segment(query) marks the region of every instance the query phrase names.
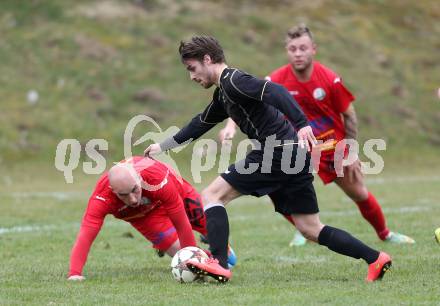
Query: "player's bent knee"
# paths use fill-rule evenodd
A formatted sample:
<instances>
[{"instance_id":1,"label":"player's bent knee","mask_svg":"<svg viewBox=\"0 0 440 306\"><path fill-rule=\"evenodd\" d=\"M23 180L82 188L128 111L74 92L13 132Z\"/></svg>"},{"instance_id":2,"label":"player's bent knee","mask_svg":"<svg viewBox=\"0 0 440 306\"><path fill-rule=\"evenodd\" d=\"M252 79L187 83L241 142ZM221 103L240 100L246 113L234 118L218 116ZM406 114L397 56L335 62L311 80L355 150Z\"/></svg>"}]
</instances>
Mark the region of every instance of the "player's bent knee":
<instances>
[{"instance_id":1,"label":"player's bent knee","mask_svg":"<svg viewBox=\"0 0 440 306\"><path fill-rule=\"evenodd\" d=\"M233 199L237 197L237 195L231 190L230 186L227 185L222 188L222 186L215 185L213 186L209 186L202 191L201 194L203 201L203 202L206 206L209 203L220 203L224 205L228 203Z\"/></svg>"},{"instance_id":2,"label":"player's bent knee","mask_svg":"<svg viewBox=\"0 0 440 306\"><path fill-rule=\"evenodd\" d=\"M306 239L316 242L318 241L318 237L321 229L318 227L304 227L306 228L299 229L301 233Z\"/></svg>"},{"instance_id":3,"label":"player's bent knee","mask_svg":"<svg viewBox=\"0 0 440 306\"><path fill-rule=\"evenodd\" d=\"M205 206L210 203L216 203L223 204L223 202L221 200L221 198L218 193L215 193L210 190L209 187L208 187L201 192L202 199Z\"/></svg>"},{"instance_id":4,"label":"player's bent knee","mask_svg":"<svg viewBox=\"0 0 440 306\"><path fill-rule=\"evenodd\" d=\"M320 232L324 226L320 221L318 216L314 217L316 216L298 217L297 215L294 219L297 229L301 232L303 236L309 240L317 242L318 241L318 237Z\"/></svg>"},{"instance_id":5,"label":"player's bent knee","mask_svg":"<svg viewBox=\"0 0 440 306\"><path fill-rule=\"evenodd\" d=\"M313 232L308 230L302 229L304 230L300 230L301 234L308 240L313 241L317 241L317 236L316 238L314 234L313 236Z\"/></svg>"}]
</instances>

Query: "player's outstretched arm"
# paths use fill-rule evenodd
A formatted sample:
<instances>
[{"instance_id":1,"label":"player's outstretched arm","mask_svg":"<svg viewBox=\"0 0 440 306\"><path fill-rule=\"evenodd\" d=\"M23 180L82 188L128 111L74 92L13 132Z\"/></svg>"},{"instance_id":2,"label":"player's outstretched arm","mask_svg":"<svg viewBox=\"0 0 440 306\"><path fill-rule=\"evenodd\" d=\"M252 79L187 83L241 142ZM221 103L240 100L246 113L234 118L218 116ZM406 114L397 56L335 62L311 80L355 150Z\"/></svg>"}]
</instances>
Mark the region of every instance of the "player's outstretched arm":
<instances>
[{"instance_id":1,"label":"player's outstretched arm","mask_svg":"<svg viewBox=\"0 0 440 306\"><path fill-rule=\"evenodd\" d=\"M89 251L102 226L106 213L103 203L92 196L90 200L82 221L81 226L74 245L71 252L69 273L68 274L68 280L82 280L86 279L82 275L83 268L86 263Z\"/></svg>"},{"instance_id":2,"label":"player's outstretched arm","mask_svg":"<svg viewBox=\"0 0 440 306\"><path fill-rule=\"evenodd\" d=\"M222 105L222 103L219 99L219 90L217 89L214 93L213 99L203 112L195 116L189 123L173 136L166 139L159 144L160 150L161 153L197 139L211 129L218 123L229 117ZM145 151L152 152L152 150L159 152L158 146L155 146Z\"/></svg>"},{"instance_id":3,"label":"player's outstretched arm","mask_svg":"<svg viewBox=\"0 0 440 306\"><path fill-rule=\"evenodd\" d=\"M80 275L71 275L73 276L69 276L68 279L70 281L82 281L86 279L84 276Z\"/></svg>"},{"instance_id":4,"label":"player's outstretched arm","mask_svg":"<svg viewBox=\"0 0 440 306\"><path fill-rule=\"evenodd\" d=\"M266 85L265 91L262 97L263 102L272 105L284 114L285 114L294 127L298 130L308 125L308 122L306 117L302 110L295 100L291 96L287 90L281 85L270 82L269 81Z\"/></svg>"},{"instance_id":5,"label":"player's outstretched arm","mask_svg":"<svg viewBox=\"0 0 440 306\"><path fill-rule=\"evenodd\" d=\"M173 225L176 229L177 235L178 235L181 247L182 248L189 246L197 246L197 245L191 225L184 209L173 212L169 214L170 219Z\"/></svg>"},{"instance_id":6,"label":"player's outstretched arm","mask_svg":"<svg viewBox=\"0 0 440 306\"><path fill-rule=\"evenodd\" d=\"M191 225L185 210L184 204L179 192L175 186L172 182L169 182L161 189L157 191L157 196L162 200L163 204L172 223L176 230L180 243L181 248L189 246L197 246L197 245Z\"/></svg>"},{"instance_id":7,"label":"player's outstretched arm","mask_svg":"<svg viewBox=\"0 0 440 306\"><path fill-rule=\"evenodd\" d=\"M96 237L99 232L99 229L89 227L81 226L80 230L75 243L72 249L70 260L70 265L68 277L68 280L83 280L82 271L85 264L92 244Z\"/></svg>"},{"instance_id":8,"label":"player's outstretched arm","mask_svg":"<svg viewBox=\"0 0 440 306\"><path fill-rule=\"evenodd\" d=\"M309 151L311 151L311 147L315 147L317 143L317 141L310 126L306 126L297 131L299 145L301 148L305 148Z\"/></svg>"},{"instance_id":9,"label":"player's outstretched arm","mask_svg":"<svg viewBox=\"0 0 440 306\"><path fill-rule=\"evenodd\" d=\"M267 80L263 80L256 78L251 75L243 73L235 73L230 79L229 94L233 94L237 97L236 101L241 101L240 96L244 101L248 98L271 105L277 109L286 116L293 125L298 130L308 125L307 118L296 101L292 98L287 90L282 86Z\"/></svg>"},{"instance_id":10,"label":"player's outstretched arm","mask_svg":"<svg viewBox=\"0 0 440 306\"><path fill-rule=\"evenodd\" d=\"M161 144L155 143L147 147L144 151L144 156L151 157L155 155L160 154L162 151L160 145Z\"/></svg>"}]
</instances>

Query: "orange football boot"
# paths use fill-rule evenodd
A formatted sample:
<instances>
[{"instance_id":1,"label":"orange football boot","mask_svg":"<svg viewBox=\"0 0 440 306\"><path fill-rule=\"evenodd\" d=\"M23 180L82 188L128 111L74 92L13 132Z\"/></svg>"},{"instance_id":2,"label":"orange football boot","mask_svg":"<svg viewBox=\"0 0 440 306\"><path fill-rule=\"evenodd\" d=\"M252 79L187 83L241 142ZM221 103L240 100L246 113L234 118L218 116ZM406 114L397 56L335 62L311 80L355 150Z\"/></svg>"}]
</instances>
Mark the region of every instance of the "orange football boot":
<instances>
[{"instance_id":1,"label":"orange football boot","mask_svg":"<svg viewBox=\"0 0 440 306\"><path fill-rule=\"evenodd\" d=\"M366 279L367 282L371 282L379 280L381 280L386 272L389 270L392 264L392 260L390 256L386 253L384 252L380 252L379 255L378 259L376 261L369 265L367 278Z\"/></svg>"},{"instance_id":2,"label":"orange football boot","mask_svg":"<svg viewBox=\"0 0 440 306\"><path fill-rule=\"evenodd\" d=\"M218 281L223 283L228 281L232 276L232 272L229 270L222 267L219 263L217 259L211 258L193 258L186 261L186 266L194 273L200 276L210 276L214 278Z\"/></svg>"}]
</instances>

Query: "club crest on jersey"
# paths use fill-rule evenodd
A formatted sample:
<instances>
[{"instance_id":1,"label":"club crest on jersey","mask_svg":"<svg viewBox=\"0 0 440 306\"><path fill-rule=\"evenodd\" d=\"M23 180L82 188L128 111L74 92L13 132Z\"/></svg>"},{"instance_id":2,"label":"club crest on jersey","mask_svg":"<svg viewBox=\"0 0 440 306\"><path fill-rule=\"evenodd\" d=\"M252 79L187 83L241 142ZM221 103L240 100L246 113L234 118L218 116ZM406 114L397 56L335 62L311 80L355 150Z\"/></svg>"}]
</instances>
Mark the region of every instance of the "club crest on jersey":
<instances>
[{"instance_id":1,"label":"club crest on jersey","mask_svg":"<svg viewBox=\"0 0 440 306\"><path fill-rule=\"evenodd\" d=\"M325 98L326 94L326 93L323 88L317 87L319 88L316 88L313 92L313 97L317 100L321 101Z\"/></svg>"}]
</instances>

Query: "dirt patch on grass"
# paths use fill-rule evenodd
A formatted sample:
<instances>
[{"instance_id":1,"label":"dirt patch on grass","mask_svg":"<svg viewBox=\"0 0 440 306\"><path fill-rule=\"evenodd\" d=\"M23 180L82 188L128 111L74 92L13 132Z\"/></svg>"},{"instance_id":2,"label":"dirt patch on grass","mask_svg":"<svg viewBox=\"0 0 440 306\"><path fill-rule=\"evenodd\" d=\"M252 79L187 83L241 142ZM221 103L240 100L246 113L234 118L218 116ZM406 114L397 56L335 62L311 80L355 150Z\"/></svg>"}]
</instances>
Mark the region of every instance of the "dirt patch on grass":
<instances>
[{"instance_id":1,"label":"dirt patch on grass","mask_svg":"<svg viewBox=\"0 0 440 306\"><path fill-rule=\"evenodd\" d=\"M95 59L101 59L105 60L114 58L117 54L117 51L112 47L104 44L90 37L83 35L79 34L75 36L75 41L79 48L80 55L84 57Z\"/></svg>"},{"instance_id":2,"label":"dirt patch on grass","mask_svg":"<svg viewBox=\"0 0 440 306\"><path fill-rule=\"evenodd\" d=\"M147 14L146 10L141 8L140 7L130 3L122 3L114 1L100 1L95 3L83 4L78 6L71 12L75 15L77 15L92 19L107 20L120 19L137 18L141 18L146 16Z\"/></svg>"}]
</instances>

